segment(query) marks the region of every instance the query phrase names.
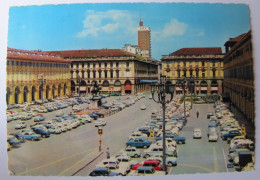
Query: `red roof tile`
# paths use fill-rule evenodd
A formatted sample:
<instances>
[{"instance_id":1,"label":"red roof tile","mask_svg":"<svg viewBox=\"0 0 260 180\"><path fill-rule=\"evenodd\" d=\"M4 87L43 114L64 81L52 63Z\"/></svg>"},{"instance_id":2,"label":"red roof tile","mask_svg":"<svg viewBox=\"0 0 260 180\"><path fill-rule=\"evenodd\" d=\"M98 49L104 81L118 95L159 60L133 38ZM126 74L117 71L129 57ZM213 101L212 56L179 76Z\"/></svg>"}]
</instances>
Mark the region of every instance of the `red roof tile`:
<instances>
[{"instance_id":1,"label":"red roof tile","mask_svg":"<svg viewBox=\"0 0 260 180\"><path fill-rule=\"evenodd\" d=\"M247 33L244 33L236 37L232 38L231 38L226 42L237 42L243 38Z\"/></svg>"},{"instance_id":2,"label":"red roof tile","mask_svg":"<svg viewBox=\"0 0 260 180\"><path fill-rule=\"evenodd\" d=\"M90 50L76 50L58 51L48 51L51 53L57 54L65 58L76 58L99 57L114 57L131 56L136 56L134 57L138 56L134 54L120 49L94 49Z\"/></svg>"},{"instance_id":3,"label":"red roof tile","mask_svg":"<svg viewBox=\"0 0 260 180\"><path fill-rule=\"evenodd\" d=\"M176 51L170 54L171 55L217 55L222 54L222 50L221 47L204 47L202 48L183 48Z\"/></svg>"},{"instance_id":4,"label":"red roof tile","mask_svg":"<svg viewBox=\"0 0 260 180\"><path fill-rule=\"evenodd\" d=\"M7 55L7 59L27 60L37 61L50 62L68 63L70 63L70 61L58 56L54 54L44 52L40 51L35 51L25 50L9 48L6 50L8 51Z\"/></svg>"}]
</instances>

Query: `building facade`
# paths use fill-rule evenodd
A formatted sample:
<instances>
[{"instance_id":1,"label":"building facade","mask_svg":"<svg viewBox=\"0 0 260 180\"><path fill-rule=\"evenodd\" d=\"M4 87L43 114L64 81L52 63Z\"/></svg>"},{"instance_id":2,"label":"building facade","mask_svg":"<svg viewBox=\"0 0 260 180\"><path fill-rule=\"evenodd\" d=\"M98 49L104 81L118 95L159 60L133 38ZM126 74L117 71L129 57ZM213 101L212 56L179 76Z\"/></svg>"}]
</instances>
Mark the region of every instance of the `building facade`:
<instances>
[{"instance_id":1,"label":"building facade","mask_svg":"<svg viewBox=\"0 0 260 180\"><path fill-rule=\"evenodd\" d=\"M133 93L149 91L149 83L144 83L143 80L157 80L158 68L158 63L157 61L145 58L132 53L130 53L120 49L98 49L96 50L82 50L60 51L53 51L51 52L71 61L71 82L72 92L77 93L90 93L93 87L94 81L96 81L101 88L101 92L108 93L115 92L119 92L123 94L129 94Z\"/></svg>"},{"instance_id":2,"label":"building facade","mask_svg":"<svg viewBox=\"0 0 260 180\"><path fill-rule=\"evenodd\" d=\"M249 32L238 36L234 38L231 38L225 43L226 51L224 58L224 92L229 95L231 101L250 121L254 122L255 114L255 107L254 82L253 59L251 35L251 30Z\"/></svg>"},{"instance_id":3,"label":"building facade","mask_svg":"<svg viewBox=\"0 0 260 180\"><path fill-rule=\"evenodd\" d=\"M70 89L71 89L70 82L70 61L54 55L49 53L38 51L32 51L16 49L8 48L7 53L7 77L6 82L7 86L6 93L6 100L7 104L15 104L27 102L31 102L36 100L52 98L59 96L69 95L71 94Z\"/></svg>"},{"instance_id":4,"label":"building facade","mask_svg":"<svg viewBox=\"0 0 260 180\"><path fill-rule=\"evenodd\" d=\"M150 28L146 26L143 26L143 22L141 18L139 22L138 33L138 45L142 51L142 56L148 58L152 57L151 56L151 35Z\"/></svg>"},{"instance_id":5,"label":"building facade","mask_svg":"<svg viewBox=\"0 0 260 180\"><path fill-rule=\"evenodd\" d=\"M195 87L192 91L196 94L214 94L212 93L221 94L222 92L222 87L224 75L223 70L223 59L222 49L219 47L208 47L206 48L183 48L176 51L168 55L163 55L161 60L162 64L162 74L167 76L168 83L175 84L179 80L183 79L183 76L188 77L186 78L193 77L195 80ZM180 87L176 87L176 93L178 94L184 92ZM189 93L188 89L186 93Z\"/></svg>"}]
</instances>

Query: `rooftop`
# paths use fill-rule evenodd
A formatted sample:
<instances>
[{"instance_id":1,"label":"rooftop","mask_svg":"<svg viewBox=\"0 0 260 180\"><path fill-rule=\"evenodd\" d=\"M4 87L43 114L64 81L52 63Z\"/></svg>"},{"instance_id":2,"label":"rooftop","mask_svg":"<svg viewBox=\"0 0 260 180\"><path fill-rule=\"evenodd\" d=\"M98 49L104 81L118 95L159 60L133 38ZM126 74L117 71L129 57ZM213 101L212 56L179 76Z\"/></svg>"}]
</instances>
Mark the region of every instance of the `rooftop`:
<instances>
[{"instance_id":1,"label":"rooftop","mask_svg":"<svg viewBox=\"0 0 260 180\"><path fill-rule=\"evenodd\" d=\"M25 60L39 61L44 62L53 62L66 63L70 63L70 61L63 58L57 55L51 53L45 52L38 50L25 50L10 48L8 46L7 51L7 59Z\"/></svg>"},{"instance_id":2,"label":"rooftop","mask_svg":"<svg viewBox=\"0 0 260 180\"><path fill-rule=\"evenodd\" d=\"M222 50L221 47L202 47L198 48L183 48L176 51L170 54L170 56L173 55L220 55L222 54Z\"/></svg>"}]
</instances>

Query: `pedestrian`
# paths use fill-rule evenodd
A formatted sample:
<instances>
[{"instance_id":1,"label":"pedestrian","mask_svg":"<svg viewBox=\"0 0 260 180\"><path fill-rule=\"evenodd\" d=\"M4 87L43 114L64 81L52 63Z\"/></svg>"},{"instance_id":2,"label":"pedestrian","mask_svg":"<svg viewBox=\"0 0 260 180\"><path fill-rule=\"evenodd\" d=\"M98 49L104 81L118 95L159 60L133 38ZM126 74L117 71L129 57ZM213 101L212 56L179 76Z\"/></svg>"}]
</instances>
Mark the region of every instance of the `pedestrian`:
<instances>
[{"instance_id":1,"label":"pedestrian","mask_svg":"<svg viewBox=\"0 0 260 180\"><path fill-rule=\"evenodd\" d=\"M197 119L199 116L199 112L197 110L196 115L197 113Z\"/></svg>"},{"instance_id":2,"label":"pedestrian","mask_svg":"<svg viewBox=\"0 0 260 180\"><path fill-rule=\"evenodd\" d=\"M74 105L75 104L72 104L72 109Z\"/></svg>"},{"instance_id":3,"label":"pedestrian","mask_svg":"<svg viewBox=\"0 0 260 180\"><path fill-rule=\"evenodd\" d=\"M106 155L107 155L107 159L110 159L110 155L109 148L107 148Z\"/></svg>"}]
</instances>

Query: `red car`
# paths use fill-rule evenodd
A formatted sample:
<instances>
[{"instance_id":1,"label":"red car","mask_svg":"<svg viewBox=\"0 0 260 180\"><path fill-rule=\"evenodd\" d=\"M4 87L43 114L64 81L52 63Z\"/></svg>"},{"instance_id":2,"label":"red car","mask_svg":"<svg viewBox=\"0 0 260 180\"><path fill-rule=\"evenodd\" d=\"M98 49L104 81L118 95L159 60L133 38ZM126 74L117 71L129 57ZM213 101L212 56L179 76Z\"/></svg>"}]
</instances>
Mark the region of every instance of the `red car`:
<instances>
[{"instance_id":1,"label":"red car","mask_svg":"<svg viewBox=\"0 0 260 180\"><path fill-rule=\"evenodd\" d=\"M138 166L139 167L144 165L141 163L139 164L134 164L136 165L132 166L132 170L137 170Z\"/></svg>"},{"instance_id":2,"label":"red car","mask_svg":"<svg viewBox=\"0 0 260 180\"><path fill-rule=\"evenodd\" d=\"M145 162L144 160L143 166L155 167L154 168L155 170L162 171L163 170L163 166L160 161L154 160L146 160Z\"/></svg>"}]
</instances>

